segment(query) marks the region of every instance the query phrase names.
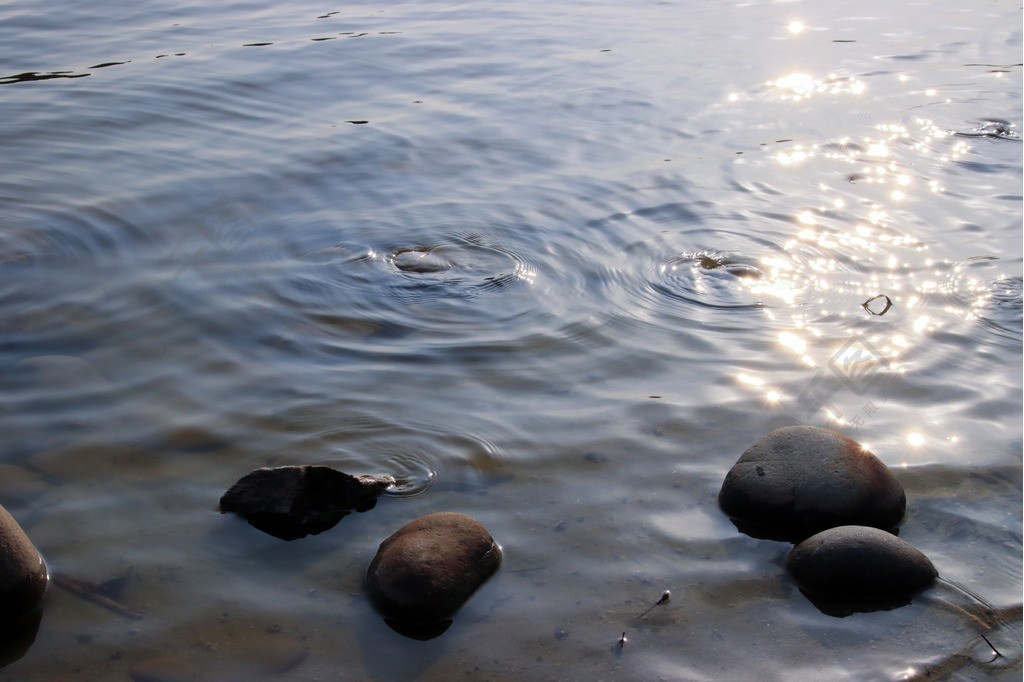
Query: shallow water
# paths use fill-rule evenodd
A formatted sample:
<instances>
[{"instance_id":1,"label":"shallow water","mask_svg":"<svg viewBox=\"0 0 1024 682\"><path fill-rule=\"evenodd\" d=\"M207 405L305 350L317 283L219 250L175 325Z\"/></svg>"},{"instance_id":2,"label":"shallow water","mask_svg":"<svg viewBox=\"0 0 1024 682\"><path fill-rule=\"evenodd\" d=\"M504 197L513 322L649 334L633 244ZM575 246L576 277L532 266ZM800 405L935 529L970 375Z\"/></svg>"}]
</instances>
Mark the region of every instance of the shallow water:
<instances>
[{"instance_id":1,"label":"shallow water","mask_svg":"<svg viewBox=\"0 0 1024 682\"><path fill-rule=\"evenodd\" d=\"M1018 3L744 2L652 4L516 2L493 4L351 2L343 8L190 3L6 3L0 10L0 118L0 372L3 425L0 501L24 526L56 574L96 583L125 576L119 600L144 616L134 620L54 587L33 645L0 679L122 679L201 672L205 679L747 679L891 679L932 665L950 679L1020 679L1020 611L987 636L1005 655L994 662L953 591L940 586L901 609L833 618L807 602L782 568L787 545L741 536L715 504L723 475L746 447L774 427L800 422L833 427L863 442L897 472L909 495L901 536L929 554L941 574L1002 608L1021 603L1022 302L1021 17ZM379 542L413 517L442 509L472 514L503 544L506 563L439 639L417 643L388 630L362 593L362 575ZM286 544L216 511L220 494L252 467L313 462L404 479L397 493L318 536ZM634 620L668 588L673 601Z\"/></svg>"}]
</instances>

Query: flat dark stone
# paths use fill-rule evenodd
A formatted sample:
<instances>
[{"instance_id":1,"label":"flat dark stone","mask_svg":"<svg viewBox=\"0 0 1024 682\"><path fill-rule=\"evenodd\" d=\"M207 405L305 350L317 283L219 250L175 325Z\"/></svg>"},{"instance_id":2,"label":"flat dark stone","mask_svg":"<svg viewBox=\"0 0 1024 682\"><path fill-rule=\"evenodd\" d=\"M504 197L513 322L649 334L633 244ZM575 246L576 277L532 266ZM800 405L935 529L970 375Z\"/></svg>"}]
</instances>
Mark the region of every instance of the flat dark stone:
<instances>
[{"instance_id":1,"label":"flat dark stone","mask_svg":"<svg viewBox=\"0 0 1024 682\"><path fill-rule=\"evenodd\" d=\"M905 514L906 498L902 486L889 469L876 457L854 441L837 432L812 426L792 426L774 430L746 450L728 473L719 494L719 504L741 531L756 537L797 541L824 529L845 525L863 525L886 529L894 527Z\"/></svg>"},{"instance_id":2,"label":"flat dark stone","mask_svg":"<svg viewBox=\"0 0 1024 682\"><path fill-rule=\"evenodd\" d=\"M353 476L325 466L301 465L257 469L244 476L223 495L220 501L220 511L235 513L247 520L249 524L271 535L286 540L293 540L328 530L353 511L363 512L373 508L379 495L388 487L396 483L393 477Z\"/></svg>"},{"instance_id":3,"label":"flat dark stone","mask_svg":"<svg viewBox=\"0 0 1024 682\"><path fill-rule=\"evenodd\" d=\"M939 575L931 562L922 552L906 542L885 531L873 527L855 526L841 526L813 535L794 547L787 556L787 567L802 589L809 595L837 600L855 600L874 601L904 598L930 585Z\"/></svg>"},{"instance_id":4,"label":"flat dark stone","mask_svg":"<svg viewBox=\"0 0 1024 682\"><path fill-rule=\"evenodd\" d=\"M451 617L497 569L501 562L501 550L483 525L470 517L459 513L441 512L420 517L399 529L381 544L367 571L367 589L373 601L393 629L418 639L426 639L441 634L450 623Z\"/></svg>"}]
</instances>

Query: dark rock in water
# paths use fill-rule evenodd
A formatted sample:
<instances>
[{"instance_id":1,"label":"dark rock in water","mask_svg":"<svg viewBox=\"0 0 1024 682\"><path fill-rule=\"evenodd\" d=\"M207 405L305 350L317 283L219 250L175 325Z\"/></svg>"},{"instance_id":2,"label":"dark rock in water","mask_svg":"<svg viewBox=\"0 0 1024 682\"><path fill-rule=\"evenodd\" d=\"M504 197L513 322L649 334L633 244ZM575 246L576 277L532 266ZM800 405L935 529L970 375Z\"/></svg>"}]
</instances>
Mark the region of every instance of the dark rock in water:
<instances>
[{"instance_id":1,"label":"dark rock in water","mask_svg":"<svg viewBox=\"0 0 1024 682\"><path fill-rule=\"evenodd\" d=\"M284 540L292 540L329 530L353 510L363 512L373 508L379 495L388 487L396 483L393 477L352 476L325 466L302 465L257 469L242 478L221 497L220 506L222 512L233 512L246 519L252 526Z\"/></svg>"},{"instance_id":2,"label":"dark rock in water","mask_svg":"<svg viewBox=\"0 0 1024 682\"><path fill-rule=\"evenodd\" d=\"M877 458L854 441L836 432L811 426L790 426L773 431L746 450L728 473L719 494L719 504L741 531L756 537L797 541L824 529L845 525L863 525L884 528L894 527L903 517L906 505L905 491L890 470Z\"/></svg>"},{"instance_id":3,"label":"dark rock in water","mask_svg":"<svg viewBox=\"0 0 1024 682\"><path fill-rule=\"evenodd\" d=\"M21 527L1 505L0 508L0 632L11 627L16 628L22 617L35 610L42 600L48 585L48 572L43 559Z\"/></svg>"},{"instance_id":4,"label":"dark rock in water","mask_svg":"<svg viewBox=\"0 0 1024 682\"><path fill-rule=\"evenodd\" d=\"M752 279L761 279L763 276L763 272L753 265L736 261L728 257L721 257L708 254L703 254L699 256L698 262L701 268L708 270L721 270L739 278Z\"/></svg>"},{"instance_id":5,"label":"dark rock in water","mask_svg":"<svg viewBox=\"0 0 1024 682\"><path fill-rule=\"evenodd\" d=\"M421 274L430 273L438 273L450 270L453 264L432 249L424 247L418 247L398 250L393 257L393 264L401 271Z\"/></svg>"},{"instance_id":6,"label":"dark rock in water","mask_svg":"<svg viewBox=\"0 0 1024 682\"><path fill-rule=\"evenodd\" d=\"M381 544L367 571L367 589L372 599L391 627L402 634L419 639L436 637L447 629L454 614L497 569L501 562L501 550L486 529L479 522L463 514L442 512L420 517L395 532Z\"/></svg>"},{"instance_id":7,"label":"dark rock in water","mask_svg":"<svg viewBox=\"0 0 1024 682\"><path fill-rule=\"evenodd\" d=\"M0 628L0 670L12 664L25 656L35 641L43 615L43 608L38 608Z\"/></svg>"},{"instance_id":8,"label":"dark rock in water","mask_svg":"<svg viewBox=\"0 0 1024 682\"><path fill-rule=\"evenodd\" d=\"M803 590L811 596L844 601L878 601L904 598L928 586L937 578L938 574L930 560L915 547L887 532L873 527L855 526L842 526L824 531L808 538L791 550L786 561L789 570Z\"/></svg>"}]
</instances>

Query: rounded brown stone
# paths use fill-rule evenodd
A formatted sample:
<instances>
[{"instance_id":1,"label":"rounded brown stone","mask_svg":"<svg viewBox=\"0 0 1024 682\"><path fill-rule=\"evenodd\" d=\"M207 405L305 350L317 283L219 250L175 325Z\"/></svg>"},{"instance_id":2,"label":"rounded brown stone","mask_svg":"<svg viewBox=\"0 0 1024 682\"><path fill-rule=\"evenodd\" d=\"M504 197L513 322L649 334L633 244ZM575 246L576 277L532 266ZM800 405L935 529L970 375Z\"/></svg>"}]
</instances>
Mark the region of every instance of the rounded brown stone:
<instances>
[{"instance_id":1,"label":"rounded brown stone","mask_svg":"<svg viewBox=\"0 0 1024 682\"><path fill-rule=\"evenodd\" d=\"M46 591L48 583L48 572L43 559L21 527L7 511L0 505L0 628L35 609L40 603Z\"/></svg>"},{"instance_id":2,"label":"rounded brown stone","mask_svg":"<svg viewBox=\"0 0 1024 682\"><path fill-rule=\"evenodd\" d=\"M719 504L741 530L755 536L778 539L799 540L825 529L843 525L862 525L890 529L902 519L906 505L905 491L892 472L876 457L856 442L837 432L812 426L791 426L774 430L746 450L728 473L719 494Z\"/></svg>"},{"instance_id":3,"label":"rounded brown stone","mask_svg":"<svg viewBox=\"0 0 1024 682\"><path fill-rule=\"evenodd\" d=\"M822 597L845 599L887 599L905 597L931 584L939 574L930 560L917 548L887 532L873 527L855 526L843 526L824 531L808 538L792 549L787 557L787 567L802 588L809 594Z\"/></svg>"},{"instance_id":4,"label":"rounded brown stone","mask_svg":"<svg viewBox=\"0 0 1024 682\"><path fill-rule=\"evenodd\" d=\"M501 550L484 526L469 516L450 512L439 512L420 517L399 529L381 544L367 571L367 589L376 606L385 616L398 622L412 624L428 624L448 620L497 569L501 562Z\"/></svg>"}]
</instances>

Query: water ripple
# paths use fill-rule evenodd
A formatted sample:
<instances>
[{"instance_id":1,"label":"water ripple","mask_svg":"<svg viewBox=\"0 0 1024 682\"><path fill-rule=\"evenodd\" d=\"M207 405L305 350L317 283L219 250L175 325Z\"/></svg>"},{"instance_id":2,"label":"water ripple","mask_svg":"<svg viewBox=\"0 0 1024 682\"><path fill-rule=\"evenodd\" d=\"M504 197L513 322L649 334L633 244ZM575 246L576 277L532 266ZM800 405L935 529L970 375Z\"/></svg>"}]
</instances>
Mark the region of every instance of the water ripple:
<instances>
[{"instance_id":1,"label":"water ripple","mask_svg":"<svg viewBox=\"0 0 1024 682\"><path fill-rule=\"evenodd\" d=\"M750 295L743 285L743 279L761 279L764 275L751 259L713 251L684 252L659 263L653 279L647 284L659 294L700 306L717 309L739 309L758 308L763 305L760 301L750 300Z\"/></svg>"},{"instance_id":2,"label":"water ripple","mask_svg":"<svg viewBox=\"0 0 1024 682\"><path fill-rule=\"evenodd\" d=\"M1010 341L1019 348L1022 337L1022 309L1024 309L1024 280L1020 277L1010 277L1000 276L990 284L990 294L987 301L977 312L979 319L997 335Z\"/></svg>"}]
</instances>

